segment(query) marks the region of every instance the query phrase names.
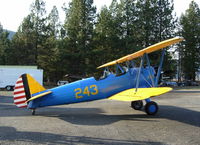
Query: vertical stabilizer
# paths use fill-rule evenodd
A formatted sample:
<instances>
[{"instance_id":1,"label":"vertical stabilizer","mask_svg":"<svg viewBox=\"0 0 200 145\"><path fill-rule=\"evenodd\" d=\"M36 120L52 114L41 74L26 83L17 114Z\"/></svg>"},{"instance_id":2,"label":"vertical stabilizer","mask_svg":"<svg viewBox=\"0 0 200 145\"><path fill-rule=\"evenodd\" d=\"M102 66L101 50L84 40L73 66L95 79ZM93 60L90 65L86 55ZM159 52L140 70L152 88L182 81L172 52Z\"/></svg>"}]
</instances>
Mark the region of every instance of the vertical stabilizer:
<instances>
[{"instance_id":1,"label":"vertical stabilizer","mask_svg":"<svg viewBox=\"0 0 200 145\"><path fill-rule=\"evenodd\" d=\"M28 74L22 74L24 75L20 76L15 85L14 92L14 104L16 104L16 106L20 108L24 108L27 107L27 100L29 100L32 96L33 94L41 92L45 90L46 90L43 86L38 83L33 77Z\"/></svg>"}]
</instances>

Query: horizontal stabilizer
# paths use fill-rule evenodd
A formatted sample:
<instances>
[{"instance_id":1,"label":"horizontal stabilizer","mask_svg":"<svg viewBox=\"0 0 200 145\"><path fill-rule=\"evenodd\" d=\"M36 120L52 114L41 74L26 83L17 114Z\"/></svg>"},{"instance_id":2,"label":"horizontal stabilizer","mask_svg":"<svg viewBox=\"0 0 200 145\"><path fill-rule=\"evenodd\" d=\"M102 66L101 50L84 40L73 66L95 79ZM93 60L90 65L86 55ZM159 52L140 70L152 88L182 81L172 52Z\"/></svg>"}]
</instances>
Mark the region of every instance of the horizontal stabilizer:
<instances>
[{"instance_id":1,"label":"horizontal stabilizer","mask_svg":"<svg viewBox=\"0 0 200 145\"><path fill-rule=\"evenodd\" d=\"M28 100L26 101L28 102L39 98L47 95L53 92L49 91L46 91L44 92L39 94L33 97L32 97Z\"/></svg>"},{"instance_id":2,"label":"horizontal stabilizer","mask_svg":"<svg viewBox=\"0 0 200 145\"><path fill-rule=\"evenodd\" d=\"M126 90L116 94L108 98L109 99L113 100L126 101L134 101L143 100L151 97L160 95L168 92L172 90L172 88L168 87L157 87L155 88L139 88L138 87L137 92L135 88Z\"/></svg>"}]
</instances>

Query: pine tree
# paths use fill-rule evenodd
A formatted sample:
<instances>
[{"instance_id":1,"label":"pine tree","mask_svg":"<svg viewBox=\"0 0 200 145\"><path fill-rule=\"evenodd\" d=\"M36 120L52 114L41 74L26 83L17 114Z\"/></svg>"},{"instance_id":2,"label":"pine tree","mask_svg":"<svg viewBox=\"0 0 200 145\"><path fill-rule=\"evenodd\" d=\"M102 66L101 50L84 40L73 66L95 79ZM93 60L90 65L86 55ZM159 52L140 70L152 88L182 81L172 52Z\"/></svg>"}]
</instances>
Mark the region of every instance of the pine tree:
<instances>
[{"instance_id":1,"label":"pine tree","mask_svg":"<svg viewBox=\"0 0 200 145\"><path fill-rule=\"evenodd\" d=\"M1 65L5 65L6 64L8 60L7 55L7 53L10 47L10 41L8 37L9 33L8 32L3 30L3 27L0 22L0 63Z\"/></svg>"},{"instance_id":2,"label":"pine tree","mask_svg":"<svg viewBox=\"0 0 200 145\"><path fill-rule=\"evenodd\" d=\"M42 49L40 49L40 54L38 57L38 63L40 66L40 67L44 69L45 79L46 81L50 82L54 82L58 80L60 76L58 75L58 71L59 71L57 63L58 63L58 48L59 30L60 26L58 10L57 10L56 6L54 6L49 15L47 19L47 31L45 35L46 39L44 40L43 41L42 45Z\"/></svg>"},{"instance_id":3,"label":"pine tree","mask_svg":"<svg viewBox=\"0 0 200 145\"><path fill-rule=\"evenodd\" d=\"M101 10L100 13L97 18L97 22L95 28L95 38L94 36L95 42L95 54L99 59L96 60L96 66L97 66L108 61L110 61L117 58L122 56L127 53L126 45L125 40L127 35L125 34L126 28L123 27L124 21L123 17L124 17L123 13L124 13L123 8L125 8L116 1L118 0L113 0L111 4L108 9L105 5Z\"/></svg>"},{"instance_id":4,"label":"pine tree","mask_svg":"<svg viewBox=\"0 0 200 145\"><path fill-rule=\"evenodd\" d=\"M176 20L173 15L173 1L167 0L158 0L160 1L154 0L148 0L142 1L144 0L138 0L136 6L137 7L136 11L137 15L137 19L135 24L136 28L135 29L136 31L135 36L137 40L139 48L144 48L154 44L163 40L165 40L173 37L175 33L174 32L176 25ZM176 71L175 63L170 56L166 50L166 52L164 66L164 71L165 71L169 70L173 72ZM151 53L150 57L152 64L157 66L159 62L159 56L161 56L161 52ZM172 74L167 74L170 75Z\"/></svg>"},{"instance_id":5,"label":"pine tree","mask_svg":"<svg viewBox=\"0 0 200 145\"><path fill-rule=\"evenodd\" d=\"M143 41L142 43L143 47L146 47L160 41L164 40L168 38L171 38L174 34L173 32L175 28L175 24L176 20L174 18L172 13L174 8L173 7L173 0L171 2L168 0L158 0L160 1L154 0L148 0L142 1L144 0L138 0L137 3L137 21L136 25L140 27L137 28L140 30L140 34L139 39Z\"/></svg>"},{"instance_id":6,"label":"pine tree","mask_svg":"<svg viewBox=\"0 0 200 145\"><path fill-rule=\"evenodd\" d=\"M19 27L17 32L14 36L12 40L12 45L10 53L11 52L10 54L9 54L12 59L10 63L12 64L23 65L35 65L36 60L35 59L35 44L34 42L35 38L34 25L31 19L31 16L29 15L26 17L25 17L22 23Z\"/></svg>"},{"instance_id":7,"label":"pine tree","mask_svg":"<svg viewBox=\"0 0 200 145\"><path fill-rule=\"evenodd\" d=\"M118 12L122 14L122 19L121 17L122 23L121 21L121 26L123 33L124 48L125 50L123 51L127 54L136 51L137 45L135 34L137 34L134 32L138 30L136 30L136 25L135 25L137 18L136 11L137 13L136 6L136 1L134 0L121 0L119 5L120 11Z\"/></svg>"},{"instance_id":8,"label":"pine tree","mask_svg":"<svg viewBox=\"0 0 200 145\"><path fill-rule=\"evenodd\" d=\"M181 30L180 34L181 33L185 40L182 44L180 51L181 50L182 50L181 55L182 53L182 66L184 75L186 80L191 80L195 81L196 73L198 71L200 63L200 34L200 9L198 5L198 4L193 1L192 1L189 6L189 9L186 10L185 14L182 15L180 19Z\"/></svg>"},{"instance_id":9,"label":"pine tree","mask_svg":"<svg viewBox=\"0 0 200 145\"><path fill-rule=\"evenodd\" d=\"M32 3L31 8L31 14L30 12L31 21L33 24L33 30L35 34L34 39L32 40L35 46L35 52L34 50L35 58L35 64L39 66L40 67L37 61L38 61L38 56L40 55L40 51L42 48L42 43L45 41L46 37L47 28L45 24L46 22L46 15L45 2L42 0L36 0L34 1L36 2Z\"/></svg>"},{"instance_id":10,"label":"pine tree","mask_svg":"<svg viewBox=\"0 0 200 145\"><path fill-rule=\"evenodd\" d=\"M58 10L56 6L53 6L53 7L47 19L48 27L47 25L49 33L48 35L54 36L55 38L59 38L60 36L59 37L61 26L61 24L60 23Z\"/></svg>"},{"instance_id":11,"label":"pine tree","mask_svg":"<svg viewBox=\"0 0 200 145\"><path fill-rule=\"evenodd\" d=\"M158 8L155 10L157 11L156 14L156 23L154 31L154 40L156 40L158 42L174 37L176 33L175 34L175 30L177 26L177 17L176 19L173 13L174 7L173 0L158 0L156 4ZM172 72L167 74L166 75L173 77L176 73L176 64L177 66L176 60L173 60L172 57L168 51L165 51L164 67L164 71Z\"/></svg>"},{"instance_id":12,"label":"pine tree","mask_svg":"<svg viewBox=\"0 0 200 145\"><path fill-rule=\"evenodd\" d=\"M66 61L70 61L73 62L71 70L68 70L68 72L78 74L85 74L90 66L90 61L91 57L90 55L90 51L92 48L92 40L93 34L94 24L96 13L96 9L93 5L93 0L73 0L70 4L68 9L66 9L66 17L65 26L64 26L66 30L66 40L68 44L67 45L66 50L68 47L70 55L69 57L69 54L66 54Z\"/></svg>"},{"instance_id":13,"label":"pine tree","mask_svg":"<svg viewBox=\"0 0 200 145\"><path fill-rule=\"evenodd\" d=\"M13 62L14 64L27 65L36 65L40 67L38 63L38 55L41 53L39 52L42 48L43 42L45 42L46 36L47 28L45 24L46 19L45 14L46 13L45 8L45 3L41 0L35 0L35 1L31 6L31 10L30 14L26 17L24 19L22 23L19 27L17 32L14 37L12 41L12 53L9 55L13 56ZM18 59L14 57L19 55L21 59Z\"/></svg>"},{"instance_id":14,"label":"pine tree","mask_svg":"<svg viewBox=\"0 0 200 145\"><path fill-rule=\"evenodd\" d=\"M97 58L96 61L93 62L98 66L103 63L105 63L105 62L113 59L113 55L114 53L113 46L113 40L111 40L111 38L115 39L116 38L112 37L115 32L114 30L113 32L113 25L112 16L109 10L105 5L101 10L99 15L97 19L97 23L95 27L95 36L94 34L95 49L93 49L93 53L95 57L93 58ZM100 58L102 59L97 59ZM114 36L116 36L115 34Z\"/></svg>"}]
</instances>

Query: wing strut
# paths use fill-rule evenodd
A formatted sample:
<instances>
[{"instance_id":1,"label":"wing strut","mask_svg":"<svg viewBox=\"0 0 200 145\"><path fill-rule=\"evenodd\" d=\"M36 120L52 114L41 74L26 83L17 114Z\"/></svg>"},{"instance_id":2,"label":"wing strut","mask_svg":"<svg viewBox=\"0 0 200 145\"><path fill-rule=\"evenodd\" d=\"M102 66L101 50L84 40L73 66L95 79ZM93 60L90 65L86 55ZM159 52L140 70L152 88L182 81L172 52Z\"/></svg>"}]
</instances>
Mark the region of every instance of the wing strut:
<instances>
[{"instance_id":1,"label":"wing strut","mask_svg":"<svg viewBox=\"0 0 200 145\"><path fill-rule=\"evenodd\" d=\"M152 71L149 58L147 53L145 53L146 61L147 59L147 64L150 69L148 71L152 84L153 87L155 87L155 80L154 82L155 78L152 74L153 74Z\"/></svg>"},{"instance_id":2,"label":"wing strut","mask_svg":"<svg viewBox=\"0 0 200 145\"><path fill-rule=\"evenodd\" d=\"M160 76L163 64L165 52L165 49L162 49L162 54L160 60L159 68L158 69L156 78L155 83L156 88L158 85L158 83Z\"/></svg>"},{"instance_id":3,"label":"wing strut","mask_svg":"<svg viewBox=\"0 0 200 145\"><path fill-rule=\"evenodd\" d=\"M144 54L141 58L140 66L139 69L136 80L136 87L135 92L137 92L139 85L140 78L141 70L142 67L144 62Z\"/></svg>"}]
</instances>

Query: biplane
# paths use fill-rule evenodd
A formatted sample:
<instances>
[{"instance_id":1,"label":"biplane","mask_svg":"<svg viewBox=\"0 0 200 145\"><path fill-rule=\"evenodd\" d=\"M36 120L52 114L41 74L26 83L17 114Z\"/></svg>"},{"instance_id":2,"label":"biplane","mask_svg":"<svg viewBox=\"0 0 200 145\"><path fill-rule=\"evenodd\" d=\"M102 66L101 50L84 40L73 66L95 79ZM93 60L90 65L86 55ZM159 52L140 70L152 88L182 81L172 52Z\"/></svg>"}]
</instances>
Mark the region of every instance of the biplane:
<instances>
[{"instance_id":1,"label":"biplane","mask_svg":"<svg viewBox=\"0 0 200 145\"><path fill-rule=\"evenodd\" d=\"M154 115L158 112L158 107L157 102L151 101L151 97L158 96L165 93L169 92L173 88L165 87L158 87L158 81L160 77L166 47L179 42L183 40L182 38L176 37L155 44L132 54L130 54L121 58L105 64L98 67L97 69L104 68L103 75L100 79L96 79L92 77L77 81L61 86L50 89L46 89L35 80L32 76L28 74L24 74L20 76L15 85L14 92L14 103L17 107L22 108L27 108L32 110L32 114L34 115L37 108L49 106L69 104L76 103L92 101L102 99L109 99L123 101L127 101L131 102L131 107L136 110L141 110L143 107L143 102L147 102L144 107L145 112L149 115ZM149 59L148 54L158 50L162 50L158 69L155 71L154 67L151 66ZM137 57L139 59L140 65L136 67L134 61ZM111 72L108 67L115 65L115 73ZM144 67L144 60L147 63Z\"/></svg>"}]
</instances>

